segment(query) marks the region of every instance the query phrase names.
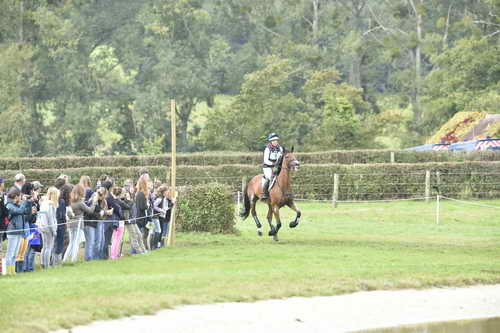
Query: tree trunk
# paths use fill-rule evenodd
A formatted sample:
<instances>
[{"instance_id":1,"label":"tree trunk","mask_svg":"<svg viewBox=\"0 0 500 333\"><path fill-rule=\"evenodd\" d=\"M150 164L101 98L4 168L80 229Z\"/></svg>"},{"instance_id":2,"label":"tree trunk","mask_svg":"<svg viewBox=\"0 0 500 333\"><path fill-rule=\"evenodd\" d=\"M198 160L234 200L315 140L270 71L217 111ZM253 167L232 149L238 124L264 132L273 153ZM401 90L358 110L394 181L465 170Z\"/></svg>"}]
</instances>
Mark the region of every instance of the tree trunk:
<instances>
[{"instance_id":1,"label":"tree trunk","mask_svg":"<svg viewBox=\"0 0 500 333\"><path fill-rule=\"evenodd\" d=\"M19 36L19 42L21 45L24 41L24 0L20 0L20 17Z\"/></svg>"},{"instance_id":2,"label":"tree trunk","mask_svg":"<svg viewBox=\"0 0 500 333\"><path fill-rule=\"evenodd\" d=\"M313 44L317 44L318 40L319 32L319 4L320 0L312 0L313 10L313 20L312 24L313 40Z\"/></svg>"},{"instance_id":3,"label":"tree trunk","mask_svg":"<svg viewBox=\"0 0 500 333\"><path fill-rule=\"evenodd\" d=\"M349 81L352 86L358 89L362 87L361 84L361 56L359 55L359 51L355 51L355 52L352 57L352 60L349 73Z\"/></svg>"},{"instance_id":4,"label":"tree trunk","mask_svg":"<svg viewBox=\"0 0 500 333\"><path fill-rule=\"evenodd\" d=\"M414 104L413 106L416 124L420 123L422 117L421 110L420 100L421 88L422 77L421 68L421 49L423 29L422 26L422 14L421 9L423 5L423 0L417 0L418 8L414 1L415 0L409 0L415 13L416 18L416 22L417 44L415 48L415 76L414 99Z\"/></svg>"},{"instance_id":5,"label":"tree trunk","mask_svg":"<svg viewBox=\"0 0 500 333\"><path fill-rule=\"evenodd\" d=\"M177 110L177 116L178 122L176 125L178 129L178 151L187 151L189 147L188 146L188 125L191 113L194 107L194 101L190 101L183 103L179 103L179 106Z\"/></svg>"}]
</instances>

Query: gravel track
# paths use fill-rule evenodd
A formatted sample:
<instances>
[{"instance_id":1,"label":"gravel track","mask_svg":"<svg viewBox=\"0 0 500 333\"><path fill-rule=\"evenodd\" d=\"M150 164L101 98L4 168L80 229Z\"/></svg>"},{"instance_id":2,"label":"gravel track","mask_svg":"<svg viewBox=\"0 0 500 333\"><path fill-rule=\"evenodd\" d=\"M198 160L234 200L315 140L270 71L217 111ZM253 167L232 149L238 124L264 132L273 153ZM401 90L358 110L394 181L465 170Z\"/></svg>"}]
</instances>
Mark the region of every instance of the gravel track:
<instances>
[{"instance_id":1,"label":"gravel track","mask_svg":"<svg viewBox=\"0 0 500 333\"><path fill-rule=\"evenodd\" d=\"M406 324L411 324L469 319L500 317L500 285L466 287L462 288L438 288L423 290L370 291L336 296L307 298L297 297L283 299L260 301L252 303L226 303L182 306L168 310L163 310L151 316L135 316L116 320L95 322L86 326L81 326L68 330L61 330L56 333L98 333L102 332L139 333L189 333L210 332L225 333L284 332L290 333L301 332L347 332L372 328L391 327Z\"/></svg>"}]
</instances>

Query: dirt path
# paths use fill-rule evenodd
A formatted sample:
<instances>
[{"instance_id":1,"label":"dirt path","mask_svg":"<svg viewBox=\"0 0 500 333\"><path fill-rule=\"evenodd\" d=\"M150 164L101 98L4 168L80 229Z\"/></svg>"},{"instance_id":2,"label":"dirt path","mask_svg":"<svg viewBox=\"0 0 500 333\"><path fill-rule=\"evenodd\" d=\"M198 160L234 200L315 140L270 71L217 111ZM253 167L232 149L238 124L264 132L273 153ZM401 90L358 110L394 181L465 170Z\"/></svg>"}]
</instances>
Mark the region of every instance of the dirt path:
<instances>
[{"instance_id":1,"label":"dirt path","mask_svg":"<svg viewBox=\"0 0 500 333\"><path fill-rule=\"evenodd\" d=\"M379 291L365 292L327 297L302 298L298 297L280 300L270 300L251 303L229 303L183 306L170 310L163 310L152 316L138 316L110 321L96 322L90 325L56 332L61 333L98 333L102 332L139 333L167 332L171 333L202 332L232 333L277 332L293 333L298 332L346 332L371 328L388 327L407 324L493 317L500 317L500 285L422 290Z\"/></svg>"}]
</instances>

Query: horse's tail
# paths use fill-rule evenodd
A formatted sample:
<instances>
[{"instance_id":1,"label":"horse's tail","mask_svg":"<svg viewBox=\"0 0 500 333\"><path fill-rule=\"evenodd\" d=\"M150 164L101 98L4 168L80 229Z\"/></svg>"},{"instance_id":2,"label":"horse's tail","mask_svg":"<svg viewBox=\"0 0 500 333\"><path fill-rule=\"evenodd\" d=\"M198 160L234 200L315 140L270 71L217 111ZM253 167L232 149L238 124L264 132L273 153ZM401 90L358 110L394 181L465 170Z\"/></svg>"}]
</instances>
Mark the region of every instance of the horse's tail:
<instances>
[{"instance_id":1,"label":"horse's tail","mask_svg":"<svg viewBox=\"0 0 500 333\"><path fill-rule=\"evenodd\" d=\"M250 203L250 199L247 192L248 184L247 184L244 189L243 198L244 204L244 208L240 213L240 217L244 220L249 216L250 212L250 208L251 204Z\"/></svg>"}]
</instances>

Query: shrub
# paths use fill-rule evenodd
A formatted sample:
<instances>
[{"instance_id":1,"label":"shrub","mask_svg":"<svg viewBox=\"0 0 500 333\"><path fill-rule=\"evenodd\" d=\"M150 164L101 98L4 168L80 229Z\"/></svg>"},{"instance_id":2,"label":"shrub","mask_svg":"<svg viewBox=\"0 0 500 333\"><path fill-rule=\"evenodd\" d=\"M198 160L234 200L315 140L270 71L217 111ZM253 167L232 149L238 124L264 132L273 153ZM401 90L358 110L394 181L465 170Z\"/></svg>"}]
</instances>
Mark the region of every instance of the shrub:
<instances>
[{"instance_id":1,"label":"shrub","mask_svg":"<svg viewBox=\"0 0 500 333\"><path fill-rule=\"evenodd\" d=\"M235 208L233 196L229 187L222 184L213 183L189 187L180 194L177 211L178 212L177 219L179 231L188 232L208 232L216 234L219 233L236 233L235 224Z\"/></svg>"}]
</instances>

